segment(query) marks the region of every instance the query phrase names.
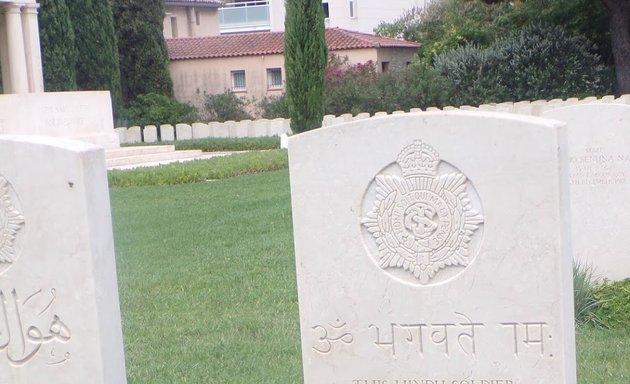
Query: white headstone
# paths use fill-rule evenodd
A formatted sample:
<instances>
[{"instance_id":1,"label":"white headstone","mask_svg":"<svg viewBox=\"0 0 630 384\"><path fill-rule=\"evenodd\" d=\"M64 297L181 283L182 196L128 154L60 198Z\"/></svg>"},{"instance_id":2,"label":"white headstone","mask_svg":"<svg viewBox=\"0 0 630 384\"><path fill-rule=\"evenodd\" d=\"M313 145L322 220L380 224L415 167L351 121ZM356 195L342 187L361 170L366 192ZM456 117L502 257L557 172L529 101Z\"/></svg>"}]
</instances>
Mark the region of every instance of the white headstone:
<instances>
[{"instance_id":1,"label":"white headstone","mask_svg":"<svg viewBox=\"0 0 630 384\"><path fill-rule=\"evenodd\" d=\"M290 137L289 157L304 373L305 384L576 384L575 367L572 280L568 226L568 192L565 148L566 132L563 124L550 120L493 113L455 111L402 115L360 121L316 130Z\"/></svg>"},{"instance_id":2,"label":"white headstone","mask_svg":"<svg viewBox=\"0 0 630 384\"><path fill-rule=\"evenodd\" d=\"M161 141L174 141L175 139L175 131L174 127L170 124L163 124L161 125L160 126L160 135Z\"/></svg>"},{"instance_id":3,"label":"white headstone","mask_svg":"<svg viewBox=\"0 0 630 384\"><path fill-rule=\"evenodd\" d=\"M0 320L0 376L2 383L20 384L33 383L64 384L74 383L123 384L126 380L107 178L103 149L83 142L33 136L0 136L0 234Z\"/></svg>"},{"instance_id":4,"label":"white headstone","mask_svg":"<svg viewBox=\"0 0 630 384\"><path fill-rule=\"evenodd\" d=\"M125 142L130 143L141 143L142 141L142 132L141 127L137 126L132 126L127 129L127 133L126 135L127 141Z\"/></svg>"},{"instance_id":5,"label":"white headstone","mask_svg":"<svg viewBox=\"0 0 630 384\"><path fill-rule=\"evenodd\" d=\"M187 124L179 123L181 124L176 124L175 128L176 132L176 136L177 140L189 140L193 138L193 133L191 125Z\"/></svg>"},{"instance_id":6,"label":"white headstone","mask_svg":"<svg viewBox=\"0 0 630 384\"><path fill-rule=\"evenodd\" d=\"M106 91L90 91L88 92L55 92L0 95L0 134L17 134L40 135L80 140L100 145L107 149L120 147L118 134L114 130L110 93Z\"/></svg>"},{"instance_id":7,"label":"white headstone","mask_svg":"<svg viewBox=\"0 0 630 384\"><path fill-rule=\"evenodd\" d=\"M558 109L544 113L545 117L557 119L568 123L568 133L572 215L573 251L576 261L592 266L596 275L614 280L630 279L630 238L628 234L630 226L630 129L630 105L624 105L600 103L598 104L582 104Z\"/></svg>"},{"instance_id":8,"label":"white headstone","mask_svg":"<svg viewBox=\"0 0 630 384\"><path fill-rule=\"evenodd\" d=\"M192 124L192 136L194 139L198 139L211 137L211 130L208 124L196 122Z\"/></svg>"},{"instance_id":9,"label":"white headstone","mask_svg":"<svg viewBox=\"0 0 630 384\"><path fill-rule=\"evenodd\" d=\"M158 141L157 128L155 125L148 125L143 128L143 138L145 143L155 143Z\"/></svg>"}]
</instances>

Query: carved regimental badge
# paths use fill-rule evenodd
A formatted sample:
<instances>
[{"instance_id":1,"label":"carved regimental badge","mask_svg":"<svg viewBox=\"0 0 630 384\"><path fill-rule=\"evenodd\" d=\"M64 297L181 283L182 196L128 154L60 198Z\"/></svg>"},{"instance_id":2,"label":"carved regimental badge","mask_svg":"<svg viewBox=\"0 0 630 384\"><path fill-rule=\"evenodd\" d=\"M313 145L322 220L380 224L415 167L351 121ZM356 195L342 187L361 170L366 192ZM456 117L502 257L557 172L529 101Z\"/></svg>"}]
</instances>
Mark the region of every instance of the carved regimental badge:
<instances>
[{"instance_id":1,"label":"carved regimental badge","mask_svg":"<svg viewBox=\"0 0 630 384\"><path fill-rule=\"evenodd\" d=\"M368 248L374 248L375 260L380 267L411 283L423 285L440 282L462 271L473 260L475 252L471 251L471 241L479 245L481 235L479 229L483 222L478 198L474 208L468 191L476 195L466 176L447 163L441 161L436 149L420 141L415 141L401 151L396 161L397 166L393 164L376 177L369 189L375 195L372 208L367 212L361 222L368 233Z\"/></svg>"},{"instance_id":2,"label":"carved regimental badge","mask_svg":"<svg viewBox=\"0 0 630 384\"><path fill-rule=\"evenodd\" d=\"M18 200L16 195L8 181L0 175L0 273L9 268L18 256L21 243L19 240L25 225L25 220L20 211L18 204Z\"/></svg>"}]
</instances>

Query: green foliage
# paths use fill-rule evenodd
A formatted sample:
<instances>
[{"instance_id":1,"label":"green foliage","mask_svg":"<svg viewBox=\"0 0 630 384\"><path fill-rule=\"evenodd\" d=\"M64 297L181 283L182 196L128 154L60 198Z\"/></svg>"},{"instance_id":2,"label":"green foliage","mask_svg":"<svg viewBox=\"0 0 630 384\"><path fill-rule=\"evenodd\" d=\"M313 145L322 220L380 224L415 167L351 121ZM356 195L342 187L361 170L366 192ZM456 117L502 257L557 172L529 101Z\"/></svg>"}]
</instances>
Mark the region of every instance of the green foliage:
<instances>
[{"instance_id":1,"label":"green foliage","mask_svg":"<svg viewBox=\"0 0 630 384\"><path fill-rule=\"evenodd\" d=\"M77 51L75 44L75 36L71 21L68 7L65 0L41 0L38 15L39 19L40 41L42 52L42 61L45 91L65 91L77 89L76 73Z\"/></svg>"},{"instance_id":2,"label":"green foliage","mask_svg":"<svg viewBox=\"0 0 630 384\"><path fill-rule=\"evenodd\" d=\"M573 267L574 304L574 311L575 321L577 325L601 325L601 321L595 313L598 303L594 293L596 283L592 267L581 263L575 263Z\"/></svg>"},{"instance_id":3,"label":"green foliage","mask_svg":"<svg viewBox=\"0 0 630 384\"><path fill-rule=\"evenodd\" d=\"M431 2L425 10L412 9L402 14L400 18L391 23L381 23L376 30L377 34L414 41L422 43L422 55L426 64L431 64L435 56L461 46L472 45L484 48L507 35L533 24L542 25L546 24L559 26L572 34L584 35L598 46L598 53L609 63L611 59L610 44L607 35L607 18L605 9L599 0L535 0L497 1L467 0L443 0Z\"/></svg>"},{"instance_id":4,"label":"green foliage","mask_svg":"<svg viewBox=\"0 0 630 384\"><path fill-rule=\"evenodd\" d=\"M347 113L357 114L363 112L373 113L381 111L390 112L397 110L408 110L412 108L424 108L432 106L444 106L449 94L449 83L431 68L417 62L402 69L393 70L385 73L378 72L374 63L370 62L364 64L350 65L346 59L332 54L327 68L326 89L326 113L336 115Z\"/></svg>"},{"instance_id":5,"label":"green foliage","mask_svg":"<svg viewBox=\"0 0 630 384\"><path fill-rule=\"evenodd\" d=\"M617 328L630 329L630 279L612 282L607 281L596 287L593 295L598 304L595 310L595 314L600 320L602 325L608 328Z\"/></svg>"},{"instance_id":6,"label":"green foliage","mask_svg":"<svg viewBox=\"0 0 630 384\"><path fill-rule=\"evenodd\" d=\"M280 118L289 118L289 112L287 99L285 94L280 96L276 96L264 97L258 104L259 109L262 111L262 117L267 119Z\"/></svg>"},{"instance_id":7,"label":"green foliage","mask_svg":"<svg viewBox=\"0 0 630 384\"><path fill-rule=\"evenodd\" d=\"M212 158L207 160L199 160L183 163L174 163L157 167L139 168L128 170L113 170L108 173L110 187L146 186L151 185L170 185L192 183L228 178L236 176L285 169L289 166L286 150L276 149L258 152L249 152Z\"/></svg>"},{"instance_id":8,"label":"green foliage","mask_svg":"<svg viewBox=\"0 0 630 384\"><path fill-rule=\"evenodd\" d=\"M425 10L415 9L406 12L397 20L391 23L381 23L377 29L377 33L386 36L401 38L422 43L421 52L426 64L430 64L435 56L449 50L460 46L472 44L484 47L490 45L497 37L505 34L507 28L497 23L513 8L512 4L505 2L488 4L480 0L444 0L431 2Z\"/></svg>"},{"instance_id":9,"label":"green foliage","mask_svg":"<svg viewBox=\"0 0 630 384\"><path fill-rule=\"evenodd\" d=\"M582 36L572 35L555 26L529 26L507 38L499 41L485 49L469 46L456 48L435 57L435 69L453 85L454 93L450 104L457 105L467 104L474 105L491 102L562 98L601 94L608 91L605 69L597 55L591 52L592 44Z\"/></svg>"},{"instance_id":10,"label":"green foliage","mask_svg":"<svg viewBox=\"0 0 630 384\"><path fill-rule=\"evenodd\" d=\"M496 76L510 90L507 97L511 100L532 100L538 98L562 98L598 95L609 91L610 85L605 85L606 79L605 69L599 56L593 52L593 45L585 37L568 33L558 27L550 26L543 27L532 25L524 28L518 33L493 45L494 56L497 60Z\"/></svg>"},{"instance_id":11,"label":"green foliage","mask_svg":"<svg viewBox=\"0 0 630 384\"><path fill-rule=\"evenodd\" d=\"M245 99L240 98L230 90L227 90L221 94L207 95L205 100L204 107L205 116L208 120L222 122L231 120L236 121L250 119L253 117L246 111L248 103Z\"/></svg>"},{"instance_id":12,"label":"green foliage","mask_svg":"<svg viewBox=\"0 0 630 384\"><path fill-rule=\"evenodd\" d=\"M173 87L168 68L168 58L166 46L163 35L164 0L114 0L111 2L118 42L123 101L128 102L134 100L138 95L154 93L173 97Z\"/></svg>"},{"instance_id":13,"label":"green foliage","mask_svg":"<svg viewBox=\"0 0 630 384\"><path fill-rule=\"evenodd\" d=\"M372 113L380 110L380 100L381 91L378 86L378 75L376 66L372 61L362 64L350 65L345 57L342 58L335 55L331 55L326 71L326 98L325 111L327 114L340 115L346 113L350 113L355 114L363 112L368 112Z\"/></svg>"},{"instance_id":14,"label":"green foliage","mask_svg":"<svg viewBox=\"0 0 630 384\"><path fill-rule=\"evenodd\" d=\"M291 120L291 127L294 132L301 132L320 127L324 112L324 104L325 96L324 91L325 71L327 59L327 49L325 37L324 17L320 0L286 0L284 53L286 76L286 94Z\"/></svg>"},{"instance_id":15,"label":"green foliage","mask_svg":"<svg viewBox=\"0 0 630 384\"><path fill-rule=\"evenodd\" d=\"M179 102L173 98L158 94L152 93L144 95L139 95L135 100L130 103L128 107L122 114L124 121L122 125L130 126L137 125L141 126L152 125L158 126L162 124L191 123L197 119L197 113L195 108L188 104Z\"/></svg>"},{"instance_id":16,"label":"green foliage","mask_svg":"<svg viewBox=\"0 0 630 384\"><path fill-rule=\"evenodd\" d=\"M451 105L457 106L466 104L471 105L477 105L490 102L497 102L509 100L508 91L497 76L497 66L506 64L489 49L481 49L470 45L453 49L437 56L435 60L434 68L443 77L451 82L454 91L449 100Z\"/></svg>"},{"instance_id":17,"label":"green foliage","mask_svg":"<svg viewBox=\"0 0 630 384\"><path fill-rule=\"evenodd\" d=\"M122 99L120 79L119 59L111 7L108 0L72 0L69 9L75 37L75 43L78 53L76 68L77 75L76 77L78 88L82 90L109 90L111 94L113 105L115 112L122 106Z\"/></svg>"},{"instance_id":18,"label":"green foliage","mask_svg":"<svg viewBox=\"0 0 630 384\"><path fill-rule=\"evenodd\" d=\"M612 61L610 42L608 34L608 23L606 10L601 1L595 0L528 0L517 2L505 16L495 21L499 30L514 31L530 25L556 25L573 35L581 35L585 37L596 45L598 54L608 63Z\"/></svg>"}]
</instances>

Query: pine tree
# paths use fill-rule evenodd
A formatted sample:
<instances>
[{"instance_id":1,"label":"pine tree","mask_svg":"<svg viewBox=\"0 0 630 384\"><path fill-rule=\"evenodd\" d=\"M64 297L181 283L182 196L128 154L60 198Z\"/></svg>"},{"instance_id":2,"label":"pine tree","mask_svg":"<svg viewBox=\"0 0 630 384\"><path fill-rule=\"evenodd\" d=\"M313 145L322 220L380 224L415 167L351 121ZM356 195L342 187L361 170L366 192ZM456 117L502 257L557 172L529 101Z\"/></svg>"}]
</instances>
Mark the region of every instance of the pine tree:
<instances>
[{"instance_id":1,"label":"pine tree","mask_svg":"<svg viewBox=\"0 0 630 384\"><path fill-rule=\"evenodd\" d=\"M75 68L77 59L77 51L75 45L75 37L70 18L68 8L64 0L40 0L39 19L40 38L42 53L42 62L44 77L45 91L57 91L76 90L77 86L76 79L76 72Z\"/></svg>"},{"instance_id":2,"label":"pine tree","mask_svg":"<svg viewBox=\"0 0 630 384\"><path fill-rule=\"evenodd\" d=\"M78 53L76 69L77 87L82 90L110 90L115 111L122 103L122 98L120 84L120 74L118 52L111 8L108 0L68 0L69 10L75 37L75 43Z\"/></svg>"},{"instance_id":3,"label":"pine tree","mask_svg":"<svg viewBox=\"0 0 630 384\"><path fill-rule=\"evenodd\" d=\"M327 50L325 36L324 17L321 0L286 0L285 33L285 47L286 93L291 121L291 127L296 133L320 127L323 119L325 94L325 69L327 61Z\"/></svg>"},{"instance_id":4,"label":"pine tree","mask_svg":"<svg viewBox=\"0 0 630 384\"><path fill-rule=\"evenodd\" d=\"M173 87L168 68L168 56L162 30L165 13L163 0L114 0L111 2L114 18L114 24L118 39L122 93L124 102L130 102L141 94L155 93L173 97Z\"/></svg>"}]
</instances>

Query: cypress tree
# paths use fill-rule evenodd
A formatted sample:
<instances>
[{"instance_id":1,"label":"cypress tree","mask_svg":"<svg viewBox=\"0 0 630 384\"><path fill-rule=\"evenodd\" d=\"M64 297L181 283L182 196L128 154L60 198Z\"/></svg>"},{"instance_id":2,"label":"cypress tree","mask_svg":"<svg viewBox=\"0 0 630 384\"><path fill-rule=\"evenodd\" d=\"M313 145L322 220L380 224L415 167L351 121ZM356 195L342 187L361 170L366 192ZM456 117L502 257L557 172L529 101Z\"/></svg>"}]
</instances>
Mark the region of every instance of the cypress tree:
<instances>
[{"instance_id":1,"label":"cypress tree","mask_svg":"<svg viewBox=\"0 0 630 384\"><path fill-rule=\"evenodd\" d=\"M38 13L42 54L42 64L43 68L45 91L55 91L76 90L77 86L76 81L76 69L77 51L75 45L75 37L70 18L68 8L64 0L39 0L40 8Z\"/></svg>"},{"instance_id":2,"label":"cypress tree","mask_svg":"<svg viewBox=\"0 0 630 384\"><path fill-rule=\"evenodd\" d=\"M286 94L291 122L291 127L296 133L320 127L323 119L325 94L325 71L327 60L327 49L325 37L324 17L321 0L286 0L285 33L284 49L285 57L286 83Z\"/></svg>"},{"instance_id":3,"label":"cypress tree","mask_svg":"<svg viewBox=\"0 0 630 384\"><path fill-rule=\"evenodd\" d=\"M118 52L111 8L108 0L67 0L70 5L69 10L75 37L75 43L78 53L76 71L77 87L82 90L110 90L115 111L122 103L122 98L120 84L120 74Z\"/></svg>"},{"instance_id":4,"label":"cypress tree","mask_svg":"<svg viewBox=\"0 0 630 384\"><path fill-rule=\"evenodd\" d=\"M122 93L124 102L131 101L141 94L155 93L173 97L173 87L168 68L168 56L162 30L165 13L163 0L113 0L111 4L114 17L114 24L118 40Z\"/></svg>"}]
</instances>

